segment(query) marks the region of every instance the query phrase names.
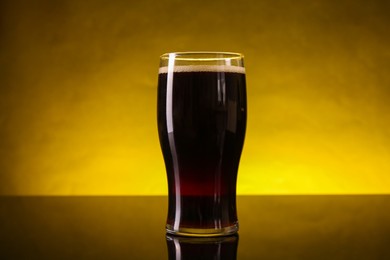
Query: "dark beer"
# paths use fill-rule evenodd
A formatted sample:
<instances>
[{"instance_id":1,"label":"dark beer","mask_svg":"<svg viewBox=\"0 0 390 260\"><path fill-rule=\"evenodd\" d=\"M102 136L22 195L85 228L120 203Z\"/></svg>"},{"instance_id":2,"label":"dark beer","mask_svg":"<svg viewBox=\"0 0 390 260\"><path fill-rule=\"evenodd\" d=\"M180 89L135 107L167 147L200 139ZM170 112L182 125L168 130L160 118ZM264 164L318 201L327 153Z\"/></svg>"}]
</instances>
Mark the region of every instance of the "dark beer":
<instances>
[{"instance_id":1,"label":"dark beer","mask_svg":"<svg viewBox=\"0 0 390 260\"><path fill-rule=\"evenodd\" d=\"M158 126L160 142L166 167L169 193L169 203L167 223L167 231L173 233L183 230L201 229L211 233L215 230L221 230L231 227L238 227L236 208L236 183L240 157L243 146L246 126L246 91L245 74L243 68L230 66L181 66L169 72L167 68L160 70L158 82Z\"/></svg>"}]
</instances>

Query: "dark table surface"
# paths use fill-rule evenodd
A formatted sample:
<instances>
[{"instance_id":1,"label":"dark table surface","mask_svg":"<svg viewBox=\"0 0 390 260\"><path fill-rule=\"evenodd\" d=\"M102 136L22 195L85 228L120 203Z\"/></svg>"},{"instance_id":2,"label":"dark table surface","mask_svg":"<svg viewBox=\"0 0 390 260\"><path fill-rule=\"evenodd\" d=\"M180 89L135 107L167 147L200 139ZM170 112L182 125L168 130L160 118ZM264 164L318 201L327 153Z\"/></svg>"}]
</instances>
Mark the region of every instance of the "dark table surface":
<instances>
[{"instance_id":1,"label":"dark table surface","mask_svg":"<svg viewBox=\"0 0 390 260\"><path fill-rule=\"evenodd\" d=\"M172 259L333 259L390 259L390 195L369 195L343 196L238 196L238 214L240 226L239 236L217 240L183 240L172 238L167 238L164 230L167 205L167 197L146 197L0 197L0 259L168 259L168 250ZM220 251L229 250L227 255Z\"/></svg>"}]
</instances>

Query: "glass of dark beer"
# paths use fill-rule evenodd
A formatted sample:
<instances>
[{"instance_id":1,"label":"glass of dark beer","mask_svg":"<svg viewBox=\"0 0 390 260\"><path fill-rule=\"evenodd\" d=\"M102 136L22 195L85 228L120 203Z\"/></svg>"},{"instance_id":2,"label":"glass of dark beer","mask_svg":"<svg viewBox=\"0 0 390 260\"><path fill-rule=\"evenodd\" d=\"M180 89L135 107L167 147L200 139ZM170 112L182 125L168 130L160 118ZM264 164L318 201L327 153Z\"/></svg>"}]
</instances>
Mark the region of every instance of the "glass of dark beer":
<instances>
[{"instance_id":1,"label":"glass of dark beer","mask_svg":"<svg viewBox=\"0 0 390 260\"><path fill-rule=\"evenodd\" d=\"M238 229L238 223L236 207L236 189L237 173L245 136L247 112L245 70L242 54L223 52L179 52L163 54L160 58L160 63L158 83L158 128L161 147L165 163L168 183L168 215L166 225L167 234L186 236L224 236L237 233Z\"/></svg>"}]
</instances>

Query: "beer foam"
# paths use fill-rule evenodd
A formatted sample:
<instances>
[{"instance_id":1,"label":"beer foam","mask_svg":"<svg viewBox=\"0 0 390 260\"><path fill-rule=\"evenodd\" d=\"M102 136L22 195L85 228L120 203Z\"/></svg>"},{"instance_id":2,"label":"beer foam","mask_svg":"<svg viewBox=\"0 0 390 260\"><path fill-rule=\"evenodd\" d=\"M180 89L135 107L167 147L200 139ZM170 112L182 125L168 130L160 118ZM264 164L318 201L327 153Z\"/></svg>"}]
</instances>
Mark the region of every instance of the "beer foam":
<instances>
[{"instance_id":1,"label":"beer foam","mask_svg":"<svg viewBox=\"0 0 390 260\"><path fill-rule=\"evenodd\" d=\"M171 72L223 72L238 73L245 74L245 68L243 67L234 66L226 65L188 65L186 66L174 66L172 70L167 67L169 66L161 67L159 69L159 74L161 74Z\"/></svg>"}]
</instances>

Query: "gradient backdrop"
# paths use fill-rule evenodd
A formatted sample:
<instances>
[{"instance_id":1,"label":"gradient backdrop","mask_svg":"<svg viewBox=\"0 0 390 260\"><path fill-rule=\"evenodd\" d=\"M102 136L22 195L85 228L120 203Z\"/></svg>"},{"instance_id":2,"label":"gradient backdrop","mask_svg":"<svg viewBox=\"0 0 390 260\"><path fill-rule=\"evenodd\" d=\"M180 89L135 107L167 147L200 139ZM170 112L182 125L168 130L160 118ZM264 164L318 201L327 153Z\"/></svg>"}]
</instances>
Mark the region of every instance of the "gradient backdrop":
<instances>
[{"instance_id":1,"label":"gradient backdrop","mask_svg":"<svg viewBox=\"0 0 390 260\"><path fill-rule=\"evenodd\" d=\"M390 1L337 0L266 0L218 1L150 0L137 1L113 0L34 0L0 0L0 195L154 195L167 193L164 165L158 141L156 118L156 90L159 55L166 52L191 50L232 51L244 53L246 58L248 103L248 127L238 180L238 194L321 194L390 193Z\"/></svg>"}]
</instances>

